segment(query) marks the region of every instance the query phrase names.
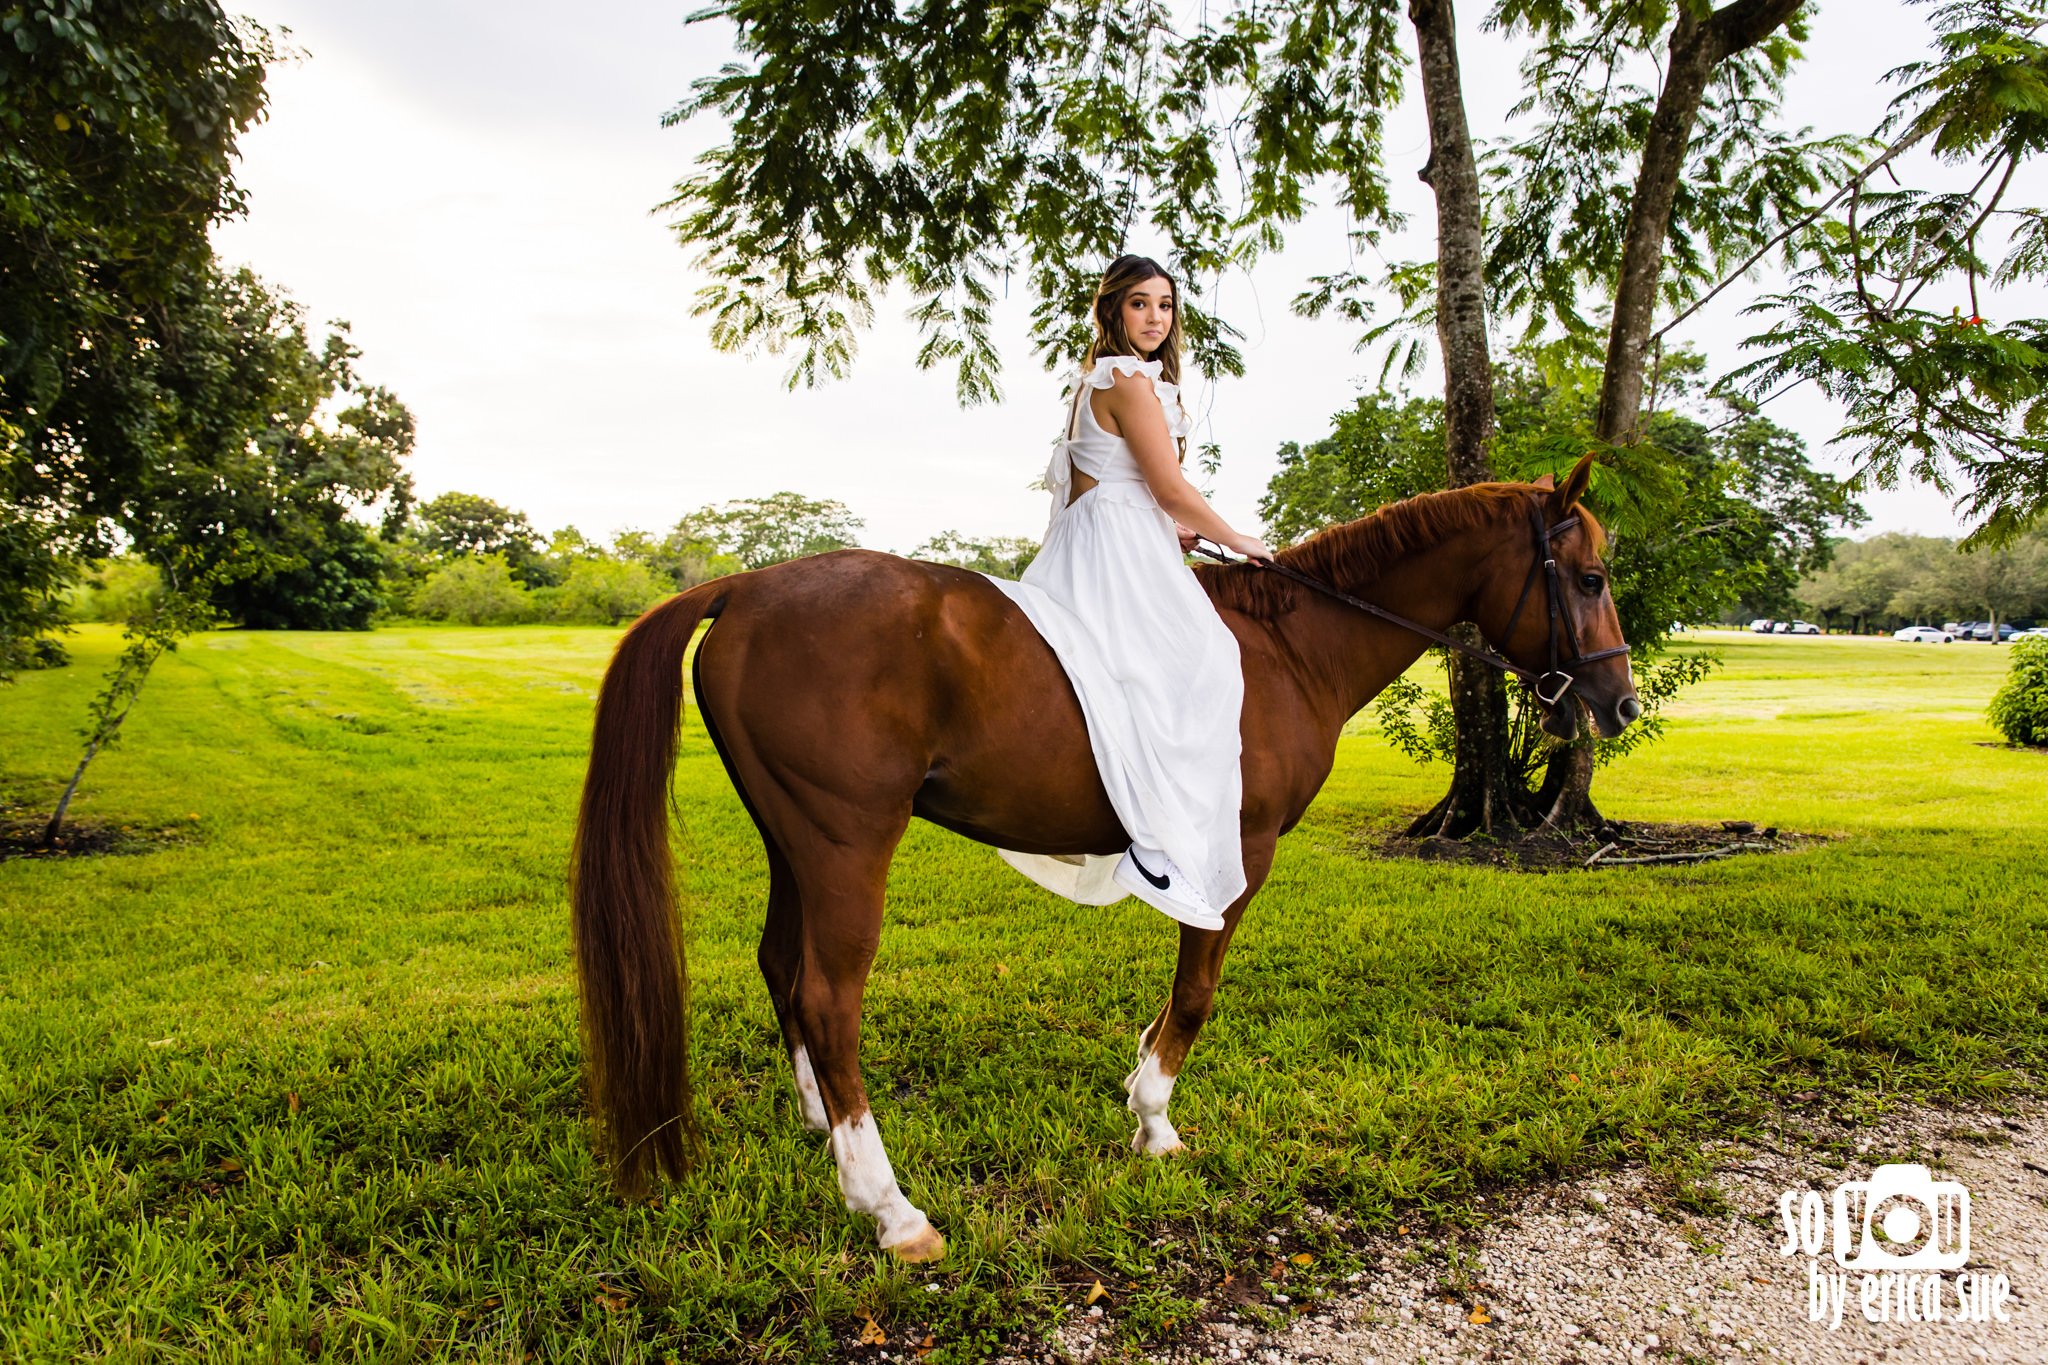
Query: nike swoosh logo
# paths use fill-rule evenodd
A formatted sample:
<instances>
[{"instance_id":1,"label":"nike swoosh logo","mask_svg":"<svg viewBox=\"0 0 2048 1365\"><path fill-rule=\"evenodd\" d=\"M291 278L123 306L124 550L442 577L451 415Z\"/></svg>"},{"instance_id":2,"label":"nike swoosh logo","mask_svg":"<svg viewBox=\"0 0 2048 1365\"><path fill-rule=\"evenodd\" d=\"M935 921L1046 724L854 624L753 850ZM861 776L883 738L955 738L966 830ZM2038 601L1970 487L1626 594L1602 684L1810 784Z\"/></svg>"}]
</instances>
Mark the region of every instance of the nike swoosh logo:
<instances>
[{"instance_id":1,"label":"nike swoosh logo","mask_svg":"<svg viewBox=\"0 0 2048 1365\"><path fill-rule=\"evenodd\" d=\"M1132 853L1131 858L1132 863L1146 880L1157 889L1164 891L1169 889L1171 884L1170 877L1156 876L1152 873Z\"/></svg>"}]
</instances>

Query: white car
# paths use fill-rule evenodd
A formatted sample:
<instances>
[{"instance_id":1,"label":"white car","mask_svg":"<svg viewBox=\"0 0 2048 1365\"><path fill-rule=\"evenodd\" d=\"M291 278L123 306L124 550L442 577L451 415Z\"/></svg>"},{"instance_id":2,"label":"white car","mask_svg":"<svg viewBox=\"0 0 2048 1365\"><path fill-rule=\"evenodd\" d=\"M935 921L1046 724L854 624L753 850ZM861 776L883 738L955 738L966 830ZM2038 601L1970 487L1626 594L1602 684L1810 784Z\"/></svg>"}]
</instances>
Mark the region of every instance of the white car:
<instances>
[{"instance_id":1,"label":"white car","mask_svg":"<svg viewBox=\"0 0 2048 1365\"><path fill-rule=\"evenodd\" d=\"M1952 643L1954 638L1949 632L1930 626L1910 626L1894 632L1893 638L1898 641L1918 643Z\"/></svg>"},{"instance_id":2,"label":"white car","mask_svg":"<svg viewBox=\"0 0 2048 1365\"><path fill-rule=\"evenodd\" d=\"M1794 620L1789 622L1780 622L1777 627L1777 632L1798 635L1818 635L1822 633L1818 626L1801 620Z\"/></svg>"},{"instance_id":3,"label":"white car","mask_svg":"<svg viewBox=\"0 0 2048 1365\"><path fill-rule=\"evenodd\" d=\"M2028 639L2048 639L2048 627L2038 627L2019 632L2013 636L2013 640Z\"/></svg>"}]
</instances>

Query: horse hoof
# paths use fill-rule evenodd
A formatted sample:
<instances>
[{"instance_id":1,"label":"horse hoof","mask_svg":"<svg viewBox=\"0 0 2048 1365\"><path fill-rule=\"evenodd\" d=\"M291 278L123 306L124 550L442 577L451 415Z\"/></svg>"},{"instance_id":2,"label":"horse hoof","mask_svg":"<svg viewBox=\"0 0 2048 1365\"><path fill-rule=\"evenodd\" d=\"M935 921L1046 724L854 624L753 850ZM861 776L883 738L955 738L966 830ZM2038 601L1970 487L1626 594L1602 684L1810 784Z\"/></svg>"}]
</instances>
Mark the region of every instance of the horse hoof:
<instances>
[{"instance_id":1,"label":"horse hoof","mask_svg":"<svg viewBox=\"0 0 2048 1365\"><path fill-rule=\"evenodd\" d=\"M1165 1156L1185 1151L1185 1144L1175 1135L1155 1145L1148 1145L1145 1128L1141 1127L1135 1132L1131 1142L1133 1152L1140 1155Z\"/></svg>"},{"instance_id":2,"label":"horse hoof","mask_svg":"<svg viewBox=\"0 0 2048 1365\"><path fill-rule=\"evenodd\" d=\"M927 1223L922 1232L905 1241L885 1248L900 1261L913 1264L935 1262L944 1257L946 1248L942 1236Z\"/></svg>"}]
</instances>

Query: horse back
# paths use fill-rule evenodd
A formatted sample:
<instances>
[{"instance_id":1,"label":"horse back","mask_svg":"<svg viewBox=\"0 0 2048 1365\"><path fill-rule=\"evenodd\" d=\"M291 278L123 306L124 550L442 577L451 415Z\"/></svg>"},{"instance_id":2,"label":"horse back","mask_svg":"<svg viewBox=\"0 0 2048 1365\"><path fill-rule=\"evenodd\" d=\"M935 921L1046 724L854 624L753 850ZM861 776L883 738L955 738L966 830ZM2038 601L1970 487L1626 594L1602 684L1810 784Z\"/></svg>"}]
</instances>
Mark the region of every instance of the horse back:
<instances>
[{"instance_id":1,"label":"horse back","mask_svg":"<svg viewBox=\"0 0 2048 1365\"><path fill-rule=\"evenodd\" d=\"M696 657L698 699L731 754L736 781L755 776L845 811L912 812L966 835L1028 852L1115 851L1123 835L1097 774L1080 706L1057 658L1015 604L982 574L867 550L846 550L795 560L737 577Z\"/></svg>"}]
</instances>

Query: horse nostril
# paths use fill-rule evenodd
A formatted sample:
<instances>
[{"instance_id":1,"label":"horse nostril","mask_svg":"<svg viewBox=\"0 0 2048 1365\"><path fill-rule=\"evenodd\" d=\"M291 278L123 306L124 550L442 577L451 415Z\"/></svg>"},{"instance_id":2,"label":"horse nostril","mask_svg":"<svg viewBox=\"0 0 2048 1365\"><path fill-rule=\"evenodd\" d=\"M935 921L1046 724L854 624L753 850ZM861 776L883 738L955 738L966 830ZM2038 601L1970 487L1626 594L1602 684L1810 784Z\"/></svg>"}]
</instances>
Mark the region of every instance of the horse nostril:
<instances>
[{"instance_id":1,"label":"horse nostril","mask_svg":"<svg viewBox=\"0 0 2048 1365\"><path fill-rule=\"evenodd\" d=\"M1640 716L1642 712L1642 707L1638 699L1632 695L1618 701L1616 708L1617 714L1624 727L1634 723Z\"/></svg>"}]
</instances>

